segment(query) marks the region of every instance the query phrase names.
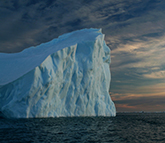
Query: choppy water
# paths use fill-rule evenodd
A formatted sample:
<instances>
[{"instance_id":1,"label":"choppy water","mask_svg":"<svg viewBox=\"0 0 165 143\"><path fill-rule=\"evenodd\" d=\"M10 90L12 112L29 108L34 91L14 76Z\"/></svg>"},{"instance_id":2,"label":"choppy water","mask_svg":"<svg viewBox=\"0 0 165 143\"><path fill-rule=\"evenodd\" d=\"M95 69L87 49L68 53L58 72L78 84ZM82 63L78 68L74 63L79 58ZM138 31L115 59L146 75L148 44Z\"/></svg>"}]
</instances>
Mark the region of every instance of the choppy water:
<instances>
[{"instance_id":1,"label":"choppy water","mask_svg":"<svg viewBox=\"0 0 165 143\"><path fill-rule=\"evenodd\" d=\"M135 113L127 114L126 113L122 114L121 113L114 117L74 117L56 118L24 119L8 119L0 118L0 142L3 143L9 142L13 143L24 142L22 143L29 142L47 142L45 143L54 142L60 142L58 143L66 142L70 143L91 142L89 143L95 142L99 142L132 143L157 143L157 142L161 143L165 143L165 113L153 113L151 114L147 113L139 114Z\"/></svg>"}]
</instances>

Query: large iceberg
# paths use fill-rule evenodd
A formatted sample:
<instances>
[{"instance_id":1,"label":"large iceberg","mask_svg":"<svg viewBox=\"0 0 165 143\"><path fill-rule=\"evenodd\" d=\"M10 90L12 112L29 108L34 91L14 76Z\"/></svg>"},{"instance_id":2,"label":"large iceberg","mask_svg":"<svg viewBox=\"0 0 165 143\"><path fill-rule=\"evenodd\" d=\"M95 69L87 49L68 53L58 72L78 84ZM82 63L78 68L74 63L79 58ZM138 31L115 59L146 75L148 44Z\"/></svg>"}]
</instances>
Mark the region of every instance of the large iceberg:
<instances>
[{"instance_id":1,"label":"large iceberg","mask_svg":"<svg viewBox=\"0 0 165 143\"><path fill-rule=\"evenodd\" d=\"M100 29L84 29L65 34L58 38L46 43L44 43L38 46L28 48L19 53L8 54L6 53L0 53L0 110L5 117L12 118L23 118L46 117L76 116L116 116L116 110L114 104L111 99L109 94L110 82L111 78L109 66L110 62L110 50L105 43L104 38L104 34L102 34Z\"/></svg>"}]
</instances>

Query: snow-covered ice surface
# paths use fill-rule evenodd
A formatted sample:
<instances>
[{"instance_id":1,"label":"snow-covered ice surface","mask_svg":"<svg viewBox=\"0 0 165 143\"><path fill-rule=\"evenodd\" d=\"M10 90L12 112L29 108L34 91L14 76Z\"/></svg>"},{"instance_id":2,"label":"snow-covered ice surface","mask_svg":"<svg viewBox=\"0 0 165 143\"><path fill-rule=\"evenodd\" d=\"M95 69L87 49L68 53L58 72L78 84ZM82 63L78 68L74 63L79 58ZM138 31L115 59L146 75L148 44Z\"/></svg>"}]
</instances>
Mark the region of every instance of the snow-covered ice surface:
<instances>
[{"instance_id":1,"label":"snow-covered ice surface","mask_svg":"<svg viewBox=\"0 0 165 143\"><path fill-rule=\"evenodd\" d=\"M114 104L111 99L109 93L110 82L111 78L109 66L110 62L110 50L105 43L104 36L99 29L84 29L82 30L76 31L63 35L58 38L46 43L44 43L38 46L26 49L19 53L8 54L4 53L0 53L0 110L4 116L11 118L51 117L70 116L116 116L116 110Z\"/></svg>"}]
</instances>

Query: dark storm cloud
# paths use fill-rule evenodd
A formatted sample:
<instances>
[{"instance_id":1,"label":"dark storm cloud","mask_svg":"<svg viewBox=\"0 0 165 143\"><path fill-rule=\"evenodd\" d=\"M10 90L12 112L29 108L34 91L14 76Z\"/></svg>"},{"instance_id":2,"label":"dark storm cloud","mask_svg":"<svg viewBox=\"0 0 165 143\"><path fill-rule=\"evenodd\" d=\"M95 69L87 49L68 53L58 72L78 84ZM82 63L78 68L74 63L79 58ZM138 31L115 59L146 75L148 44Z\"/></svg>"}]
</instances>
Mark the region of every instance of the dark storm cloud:
<instances>
[{"instance_id":1,"label":"dark storm cloud","mask_svg":"<svg viewBox=\"0 0 165 143\"><path fill-rule=\"evenodd\" d=\"M8 0L0 2L0 9L1 13L0 17L1 21L0 32L0 51L5 52L13 52L19 51L30 46L39 44L50 40L64 33L79 29L92 27L103 28L103 32L108 36L113 36L119 33L120 28L122 34L122 28L127 28L132 22L127 21L144 15L155 8L159 1L151 0L147 0L143 1L139 0L133 2L129 0L123 1L119 1L114 0L110 1L105 0L101 1L87 1L83 0L77 1L69 0L65 1L57 0L39 0L27 0L23 1L19 0ZM111 46L112 50L114 46ZM119 39L124 41L124 39Z\"/></svg>"},{"instance_id":2,"label":"dark storm cloud","mask_svg":"<svg viewBox=\"0 0 165 143\"><path fill-rule=\"evenodd\" d=\"M28 46L35 45L40 43L45 42L59 36L59 35L72 30L67 27L75 26L73 22L74 21L78 26L80 22L81 24L81 20L77 20L77 16L74 17L74 11L78 8L80 7L78 3L73 6L78 7L74 9L69 4L69 0L68 2L54 1L24 1L24 4L20 1L16 1L12 0L14 1L8 1L8 3L1 1L1 13L0 17L2 20L0 28L0 41L2 44L0 45L1 49L1 51L18 51L28 47Z\"/></svg>"}]
</instances>

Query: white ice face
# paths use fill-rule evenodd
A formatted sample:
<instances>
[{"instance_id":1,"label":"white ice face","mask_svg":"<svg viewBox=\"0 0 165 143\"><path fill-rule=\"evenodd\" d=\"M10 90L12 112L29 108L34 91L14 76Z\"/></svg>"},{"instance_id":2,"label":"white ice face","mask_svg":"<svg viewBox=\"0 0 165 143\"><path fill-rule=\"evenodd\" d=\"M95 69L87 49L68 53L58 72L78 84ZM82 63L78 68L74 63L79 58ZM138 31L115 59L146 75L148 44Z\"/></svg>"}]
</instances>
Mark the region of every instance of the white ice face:
<instances>
[{"instance_id":1,"label":"white ice face","mask_svg":"<svg viewBox=\"0 0 165 143\"><path fill-rule=\"evenodd\" d=\"M116 110L114 104L111 99L109 93L110 81L111 79L109 67L110 61L110 49L106 45L104 41L104 36L99 29L86 29L67 34L51 41L35 48L33 47L22 52L22 54L13 54L9 56L12 64L12 58L17 60L20 66L24 61L28 67L26 72L20 68L20 73L16 73L17 78L8 79L1 82L0 93L0 111L7 117L21 118L38 117L49 117L72 116L116 116ZM8 57L8 55L2 54L4 59ZM27 59L19 62L18 61L23 58ZM33 63L32 63L30 58L32 54ZM11 68L7 66L6 71ZM61 49L56 47L63 47Z\"/></svg>"}]
</instances>

